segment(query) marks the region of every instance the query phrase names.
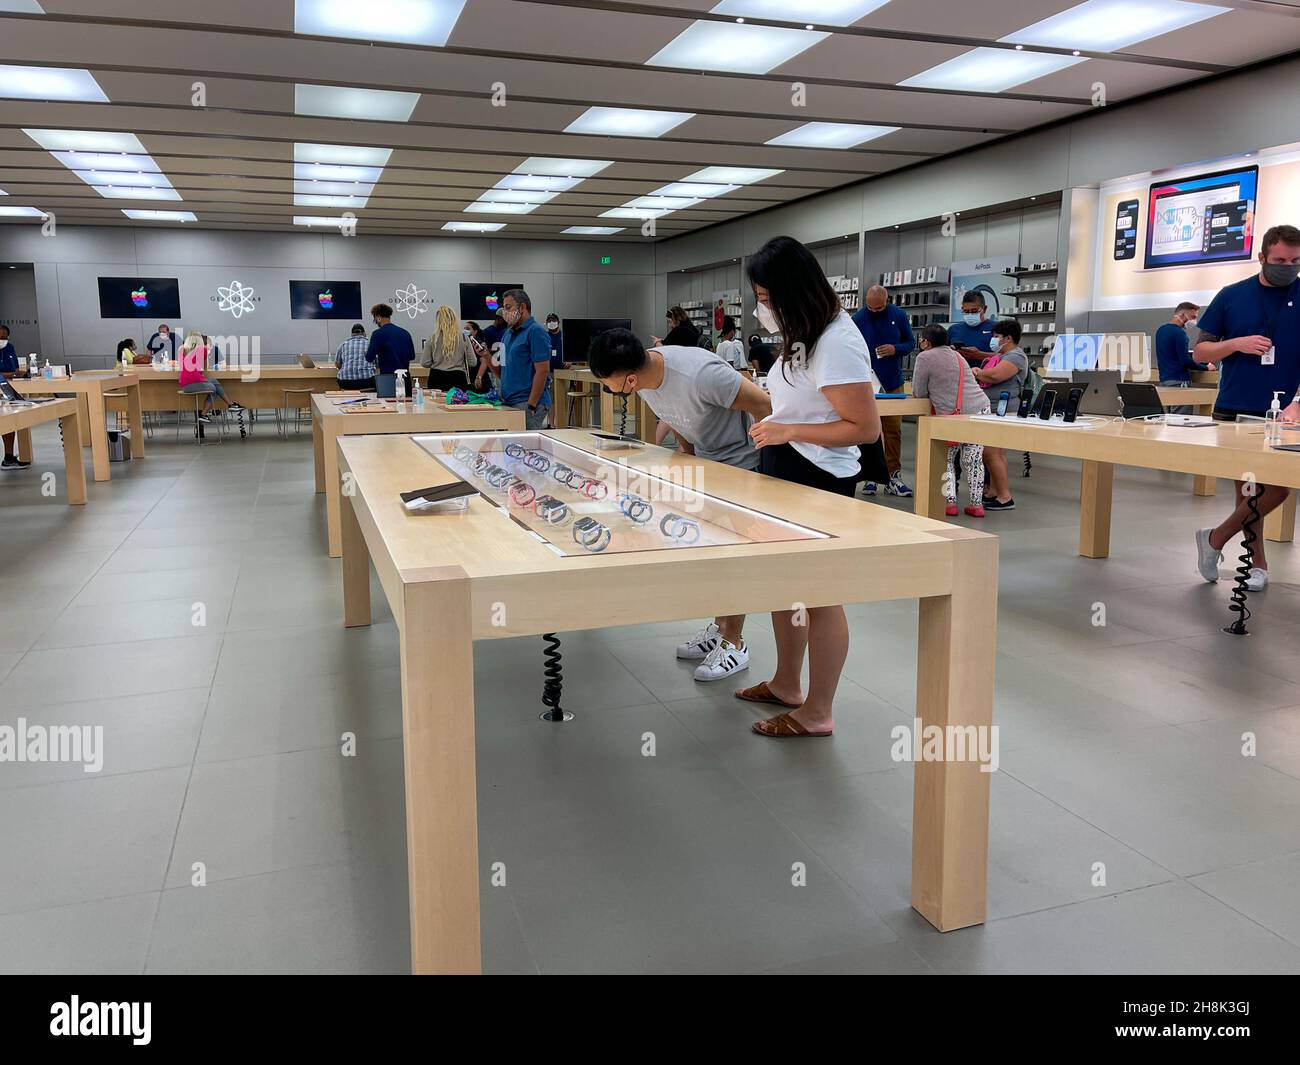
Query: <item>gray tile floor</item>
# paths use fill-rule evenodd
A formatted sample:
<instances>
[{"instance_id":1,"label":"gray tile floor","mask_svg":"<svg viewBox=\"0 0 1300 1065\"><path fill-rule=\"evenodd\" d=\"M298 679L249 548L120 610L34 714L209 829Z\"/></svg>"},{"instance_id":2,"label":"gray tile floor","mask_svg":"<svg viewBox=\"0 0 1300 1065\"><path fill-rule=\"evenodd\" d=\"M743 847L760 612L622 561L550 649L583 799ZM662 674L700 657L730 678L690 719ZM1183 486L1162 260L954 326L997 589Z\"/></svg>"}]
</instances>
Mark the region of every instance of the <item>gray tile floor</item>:
<instances>
[{"instance_id":1,"label":"gray tile floor","mask_svg":"<svg viewBox=\"0 0 1300 1065\"><path fill-rule=\"evenodd\" d=\"M1225 637L1227 586L1207 587L1194 576L1191 531L1218 518L1226 501L1193 498L1188 477L1123 470L1116 475L1114 557L1101 562L1076 557L1077 466L1044 458L1015 487L1020 509L981 523L1003 535L996 716L1002 730L1002 768L993 778L988 924L941 936L908 908L911 771L889 760L889 728L912 717L915 668L915 604L850 607L854 635L832 742L777 744L748 734L754 711L730 698L731 685L698 686L671 653L693 622L564 635L567 704L579 716L561 729L539 722L540 640L479 644L477 657L481 866L504 862L506 886L482 888L484 959L488 972L1300 972L1300 551L1271 547L1272 588L1252 598L1254 636ZM399 704L394 623L378 595L372 629L343 630L338 564L326 559L322 498L313 494L310 439L280 440L266 433L205 448L154 440L147 460L118 466L81 509L39 495L39 470L62 470L56 435L38 434L36 469L0 480L0 723L103 724L107 761L98 776L67 766L0 763L0 970L8 972L402 972L408 956ZM753 681L774 663L770 624L752 619ZM340 757L342 732L357 733L357 757ZM791 886L793 864L805 864L807 886ZM641 756L645 732L655 733L657 756ZM1254 757L1241 754L1245 732L1257 737ZM1106 626L1093 626L1095 603L1106 605Z\"/></svg>"}]
</instances>

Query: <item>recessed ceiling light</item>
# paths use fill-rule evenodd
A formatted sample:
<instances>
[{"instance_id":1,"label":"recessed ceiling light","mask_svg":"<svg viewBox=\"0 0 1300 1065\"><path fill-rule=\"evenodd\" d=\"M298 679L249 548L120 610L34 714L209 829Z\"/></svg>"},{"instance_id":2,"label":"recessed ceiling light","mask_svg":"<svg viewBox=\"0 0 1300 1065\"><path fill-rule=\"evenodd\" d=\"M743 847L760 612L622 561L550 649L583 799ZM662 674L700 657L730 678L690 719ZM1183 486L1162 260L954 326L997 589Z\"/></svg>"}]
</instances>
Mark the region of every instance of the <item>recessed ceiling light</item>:
<instances>
[{"instance_id":1,"label":"recessed ceiling light","mask_svg":"<svg viewBox=\"0 0 1300 1065\"><path fill-rule=\"evenodd\" d=\"M294 33L438 46L445 45L465 5L465 0L367 0L363 4L351 0L295 0Z\"/></svg>"},{"instance_id":2,"label":"recessed ceiling light","mask_svg":"<svg viewBox=\"0 0 1300 1065\"><path fill-rule=\"evenodd\" d=\"M535 202L525 203L493 202L478 200L467 205L463 210L467 213L480 213L522 215L532 213L539 205Z\"/></svg>"},{"instance_id":3,"label":"recessed ceiling light","mask_svg":"<svg viewBox=\"0 0 1300 1065\"><path fill-rule=\"evenodd\" d=\"M324 182L357 182L373 184L378 181L382 173L382 167L295 162L294 167L294 179Z\"/></svg>"},{"instance_id":4,"label":"recessed ceiling light","mask_svg":"<svg viewBox=\"0 0 1300 1065\"><path fill-rule=\"evenodd\" d=\"M45 212L33 207L0 206L0 217L36 217L45 218Z\"/></svg>"},{"instance_id":5,"label":"recessed ceiling light","mask_svg":"<svg viewBox=\"0 0 1300 1065\"><path fill-rule=\"evenodd\" d=\"M524 203L539 205L554 199L557 193L531 190L521 190L494 188L485 191L478 196L479 201L495 203Z\"/></svg>"},{"instance_id":6,"label":"recessed ceiling light","mask_svg":"<svg viewBox=\"0 0 1300 1065\"><path fill-rule=\"evenodd\" d=\"M624 231L624 227L592 226L571 226L561 231L563 234L584 235L591 235L591 236L616 234Z\"/></svg>"},{"instance_id":7,"label":"recessed ceiling light","mask_svg":"<svg viewBox=\"0 0 1300 1065\"><path fill-rule=\"evenodd\" d=\"M765 74L831 35L826 33L779 27L742 25L703 21L696 21L649 59L645 65L670 67L704 71L720 69L742 73Z\"/></svg>"},{"instance_id":8,"label":"recessed ceiling light","mask_svg":"<svg viewBox=\"0 0 1300 1065\"><path fill-rule=\"evenodd\" d=\"M373 194L374 187L372 183L337 181L294 180L294 195L313 196L334 196L366 199Z\"/></svg>"},{"instance_id":9,"label":"recessed ceiling light","mask_svg":"<svg viewBox=\"0 0 1300 1065\"><path fill-rule=\"evenodd\" d=\"M153 159L146 155L127 155L105 152L54 151L50 153L60 164L73 171L109 171L138 173L143 172L160 173L159 167Z\"/></svg>"},{"instance_id":10,"label":"recessed ceiling light","mask_svg":"<svg viewBox=\"0 0 1300 1065\"><path fill-rule=\"evenodd\" d=\"M355 222L359 219L333 216L301 216L295 215L292 220L294 225L311 227L319 226L338 228Z\"/></svg>"},{"instance_id":11,"label":"recessed ceiling light","mask_svg":"<svg viewBox=\"0 0 1300 1065\"><path fill-rule=\"evenodd\" d=\"M442 230L470 232L495 232L505 228L506 223L493 223L462 221L449 221L442 226Z\"/></svg>"},{"instance_id":12,"label":"recessed ceiling light","mask_svg":"<svg viewBox=\"0 0 1300 1065\"><path fill-rule=\"evenodd\" d=\"M710 198L722 195L740 188L740 185L730 184L716 184L680 181L669 184L655 190L651 195L656 196Z\"/></svg>"},{"instance_id":13,"label":"recessed ceiling light","mask_svg":"<svg viewBox=\"0 0 1300 1065\"><path fill-rule=\"evenodd\" d=\"M660 218L672 213L668 210L654 210L642 208L637 209L625 207L620 207L601 212L600 217L643 220Z\"/></svg>"},{"instance_id":14,"label":"recessed ceiling light","mask_svg":"<svg viewBox=\"0 0 1300 1065\"><path fill-rule=\"evenodd\" d=\"M94 187L109 186L127 188L172 189L171 182L162 174L156 171L156 166L155 171L142 173L133 168L129 171L99 170L74 170L73 173L84 182Z\"/></svg>"},{"instance_id":15,"label":"recessed ceiling light","mask_svg":"<svg viewBox=\"0 0 1300 1065\"><path fill-rule=\"evenodd\" d=\"M50 151L124 152L145 155L146 150L137 137L132 133L49 129L36 129L24 128L23 132L40 146Z\"/></svg>"},{"instance_id":16,"label":"recessed ceiling light","mask_svg":"<svg viewBox=\"0 0 1300 1065\"><path fill-rule=\"evenodd\" d=\"M148 200L182 200L181 196L174 188L106 185L96 185L91 186L102 196L108 198L118 198Z\"/></svg>"},{"instance_id":17,"label":"recessed ceiling light","mask_svg":"<svg viewBox=\"0 0 1300 1065\"><path fill-rule=\"evenodd\" d=\"M40 14L45 14L37 0L0 0L0 12Z\"/></svg>"},{"instance_id":18,"label":"recessed ceiling light","mask_svg":"<svg viewBox=\"0 0 1300 1065\"><path fill-rule=\"evenodd\" d=\"M828 122L810 122L767 141L767 145L780 146L841 149L851 148L897 131L900 127L890 126Z\"/></svg>"},{"instance_id":19,"label":"recessed ceiling light","mask_svg":"<svg viewBox=\"0 0 1300 1065\"><path fill-rule=\"evenodd\" d=\"M849 26L871 12L883 6L888 0L818 0L815 6L817 22L824 25ZM789 21L792 4L787 0L723 0L710 10L716 14L742 15L776 21Z\"/></svg>"},{"instance_id":20,"label":"recessed ceiling light","mask_svg":"<svg viewBox=\"0 0 1300 1065\"><path fill-rule=\"evenodd\" d=\"M567 126L564 132L613 136L648 137L660 137L689 119L695 117L694 113L615 107L592 106Z\"/></svg>"},{"instance_id":21,"label":"recessed ceiling light","mask_svg":"<svg viewBox=\"0 0 1300 1065\"><path fill-rule=\"evenodd\" d=\"M514 174L548 175L570 177L591 177L612 165L612 161L600 160L530 157L514 168Z\"/></svg>"},{"instance_id":22,"label":"recessed ceiling light","mask_svg":"<svg viewBox=\"0 0 1300 1065\"><path fill-rule=\"evenodd\" d=\"M37 100L88 102L108 102L108 98L88 70L78 69L0 64L0 97Z\"/></svg>"},{"instance_id":23,"label":"recessed ceiling light","mask_svg":"<svg viewBox=\"0 0 1300 1065\"><path fill-rule=\"evenodd\" d=\"M1086 61L1080 58L1029 51L1015 51L986 47L979 47L900 82L899 86L939 89L961 92L999 92Z\"/></svg>"},{"instance_id":24,"label":"recessed ceiling light","mask_svg":"<svg viewBox=\"0 0 1300 1065\"><path fill-rule=\"evenodd\" d=\"M1001 38L1003 42L1073 49L1080 46L1092 51L1113 51L1229 12L1229 7L1175 0L1087 0L1082 3Z\"/></svg>"},{"instance_id":25,"label":"recessed ceiling light","mask_svg":"<svg viewBox=\"0 0 1300 1065\"><path fill-rule=\"evenodd\" d=\"M420 98L418 93L305 84L295 84L295 114L303 116L319 116L337 118L401 122L407 122Z\"/></svg>"},{"instance_id":26,"label":"recessed ceiling light","mask_svg":"<svg viewBox=\"0 0 1300 1065\"><path fill-rule=\"evenodd\" d=\"M495 188L499 190L519 190L535 193L558 193L570 190L582 182L583 178L577 177L562 177L520 173L507 175L497 182Z\"/></svg>"},{"instance_id":27,"label":"recessed ceiling light","mask_svg":"<svg viewBox=\"0 0 1300 1065\"><path fill-rule=\"evenodd\" d=\"M306 207L352 209L365 207L368 201L368 196L301 194L296 193L293 201L295 206Z\"/></svg>"},{"instance_id":28,"label":"recessed ceiling light","mask_svg":"<svg viewBox=\"0 0 1300 1065\"><path fill-rule=\"evenodd\" d=\"M157 210L129 209L122 209L124 215L135 220L144 220L190 222L198 221L196 216L193 212Z\"/></svg>"},{"instance_id":29,"label":"recessed ceiling light","mask_svg":"<svg viewBox=\"0 0 1300 1065\"><path fill-rule=\"evenodd\" d=\"M743 185L750 184L785 173L780 169L752 168L723 166L710 166L686 176L684 180L688 182L699 182L713 184L730 184Z\"/></svg>"},{"instance_id":30,"label":"recessed ceiling light","mask_svg":"<svg viewBox=\"0 0 1300 1065\"><path fill-rule=\"evenodd\" d=\"M649 195L635 198L625 203L624 207L634 209L640 209L676 211L690 208L703 202L698 198Z\"/></svg>"},{"instance_id":31,"label":"recessed ceiling light","mask_svg":"<svg viewBox=\"0 0 1300 1065\"><path fill-rule=\"evenodd\" d=\"M306 143L294 143L294 162L352 165L359 166L384 167L392 154L392 149L388 148Z\"/></svg>"}]
</instances>

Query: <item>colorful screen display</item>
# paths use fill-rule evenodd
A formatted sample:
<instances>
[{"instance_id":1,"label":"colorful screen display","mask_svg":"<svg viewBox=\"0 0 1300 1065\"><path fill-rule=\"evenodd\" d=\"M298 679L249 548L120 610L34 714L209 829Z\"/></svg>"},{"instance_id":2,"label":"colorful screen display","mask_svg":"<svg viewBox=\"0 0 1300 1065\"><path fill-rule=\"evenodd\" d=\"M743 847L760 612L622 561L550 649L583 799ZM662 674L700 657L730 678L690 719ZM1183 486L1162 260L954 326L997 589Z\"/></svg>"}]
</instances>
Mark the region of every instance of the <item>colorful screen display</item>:
<instances>
[{"instance_id":1,"label":"colorful screen display","mask_svg":"<svg viewBox=\"0 0 1300 1065\"><path fill-rule=\"evenodd\" d=\"M459 287L460 297L460 317L466 320L477 321L490 321L499 311L504 293L512 289L524 287L521 283L461 283Z\"/></svg>"},{"instance_id":2,"label":"colorful screen display","mask_svg":"<svg viewBox=\"0 0 1300 1065\"><path fill-rule=\"evenodd\" d=\"M98 288L101 318L154 318L161 322L168 319L177 319L181 316L178 278L120 277L99 277Z\"/></svg>"},{"instance_id":3,"label":"colorful screen display","mask_svg":"<svg viewBox=\"0 0 1300 1065\"><path fill-rule=\"evenodd\" d=\"M362 318L362 305L360 281L316 281L290 280L290 306L292 319L346 319L358 321Z\"/></svg>"},{"instance_id":4,"label":"colorful screen display","mask_svg":"<svg viewBox=\"0 0 1300 1065\"><path fill-rule=\"evenodd\" d=\"M1178 265L1201 264L1248 259L1252 256L1254 219L1258 182L1258 166L1252 166L1168 182L1154 183L1149 188L1145 258L1144 264L1147 269Z\"/></svg>"}]
</instances>

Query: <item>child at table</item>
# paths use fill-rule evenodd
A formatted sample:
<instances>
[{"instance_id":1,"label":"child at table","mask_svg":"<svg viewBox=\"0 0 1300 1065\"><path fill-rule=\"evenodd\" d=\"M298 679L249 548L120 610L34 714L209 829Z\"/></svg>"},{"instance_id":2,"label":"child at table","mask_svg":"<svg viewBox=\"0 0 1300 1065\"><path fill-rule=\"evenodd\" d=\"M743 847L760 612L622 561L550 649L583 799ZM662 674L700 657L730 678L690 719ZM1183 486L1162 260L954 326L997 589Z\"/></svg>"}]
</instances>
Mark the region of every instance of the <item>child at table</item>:
<instances>
[{"instance_id":1,"label":"child at table","mask_svg":"<svg viewBox=\"0 0 1300 1065\"><path fill-rule=\"evenodd\" d=\"M976 380L970 364L949 345L947 331L940 325L929 325L921 331L913 373L913 396L930 398L934 414L941 416L959 414L986 414L991 412L990 402ZM967 473L968 504L964 512L971 517L983 517L984 464L982 444L954 444L949 445L943 483L947 516L957 516L957 454Z\"/></svg>"}]
</instances>

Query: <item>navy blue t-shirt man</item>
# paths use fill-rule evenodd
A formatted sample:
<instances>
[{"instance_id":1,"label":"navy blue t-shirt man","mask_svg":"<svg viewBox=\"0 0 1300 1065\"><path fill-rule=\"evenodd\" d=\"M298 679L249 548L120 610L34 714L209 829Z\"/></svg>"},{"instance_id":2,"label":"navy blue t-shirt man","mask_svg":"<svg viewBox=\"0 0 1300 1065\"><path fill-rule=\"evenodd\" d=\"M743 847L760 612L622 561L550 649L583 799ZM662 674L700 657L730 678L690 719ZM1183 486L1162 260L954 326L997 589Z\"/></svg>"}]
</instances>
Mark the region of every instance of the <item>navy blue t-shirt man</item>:
<instances>
[{"instance_id":1,"label":"navy blue t-shirt man","mask_svg":"<svg viewBox=\"0 0 1300 1065\"><path fill-rule=\"evenodd\" d=\"M391 398L395 395L397 370L407 371L406 394L410 395L410 383L409 367L415 356L413 340L409 332L391 322L392 308L385 304L376 304L371 310L373 320L377 328L371 334L366 355L367 362L375 363L377 371L376 382L376 393L378 397Z\"/></svg>"},{"instance_id":2,"label":"navy blue t-shirt man","mask_svg":"<svg viewBox=\"0 0 1300 1065\"><path fill-rule=\"evenodd\" d=\"M1186 327L1197 322L1199 309L1194 303L1184 302L1178 305L1172 319L1158 328L1154 338L1158 370L1158 379L1162 385L1177 385L1189 383L1192 370L1207 370L1208 366L1195 360L1192 356Z\"/></svg>"},{"instance_id":3,"label":"navy blue t-shirt man","mask_svg":"<svg viewBox=\"0 0 1300 1065\"><path fill-rule=\"evenodd\" d=\"M548 418L550 402L549 383L551 345L546 329L533 317L531 300L523 289L512 289L503 294L502 301L502 315L509 327L503 339L505 347L501 376L501 395L504 403L525 412L526 427L531 430L544 428Z\"/></svg>"},{"instance_id":4,"label":"navy blue t-shirt man","mask_svg":"<svg viewBox=\"0 0 1300 1065\"><path fill-rule=\"evenodd\" d=\"M990 345L994 322L987 317L987 306L983 295L976 291L968 291L963 296L961 307L961 319L948 326L949 344L969 361L977 365L994 353Z\"/></svg>"},{"instance_id":5,"label":"navy blue t-shirt man","mask_svg":"<svg viewBox=\"0 0 1300 1065\"><path fill-rule=\"evenodd\" d=\"M872 286L867 292L864 304L852 317L868 348L872 369L884 393L901 393L903 386L903 363L915 348L915 340L907 314L898 306L887 303L887 294L882 286Z\"/></svg>"},{"instance_id":6,"label":"navy blue t-shirt man","mask_svg":"<svg viewBox=\"0 0 1300 1065\"><path fill-rule=\"evenodd\" d=\"M1221 376L1214 412L1217 420L1234 421L1240 414L1265 414L1277 392L1285 421L1300 422L1300 260L1300 228L1282 224L1266 230L1261 242L1259 274L1223 288L1199 317L1201 333L1194 354L1199 361L1219 364ZM1290 490L1283 486L1250 484L1253 505L1247 496L1245 469L1233 495L1234 511L1217 527L1196 531L1198 570L1205 581L1216 581L1224 548L1258 512L1260 519L1285 502ZM1264 590L1269 582L1265 539L1260 528L1250 548L1250 573L1245 586L1252 591Z\"/></svg>"}]
</instances>

